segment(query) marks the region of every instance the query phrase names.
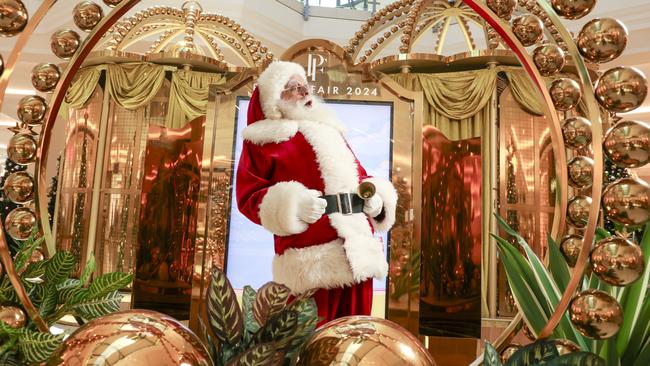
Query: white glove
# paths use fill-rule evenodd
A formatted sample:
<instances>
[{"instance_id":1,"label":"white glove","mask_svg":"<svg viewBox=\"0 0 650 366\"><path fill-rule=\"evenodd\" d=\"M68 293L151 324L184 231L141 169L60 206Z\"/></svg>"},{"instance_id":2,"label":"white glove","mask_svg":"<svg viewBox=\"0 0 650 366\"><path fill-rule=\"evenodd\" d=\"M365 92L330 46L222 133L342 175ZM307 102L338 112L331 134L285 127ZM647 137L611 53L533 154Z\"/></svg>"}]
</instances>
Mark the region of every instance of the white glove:
<instances>
[{"instance_id":1,"label":"white glove","mask_svg":"<svg viewBox=\"0 0 650 366\"><path fill-rule=\"evenodd\" d=\"M377 216L381 213L383 206L383 201L379 195L376 194L369 198L365 200L363 211L365 213L370 217L373 218Z\"/></svg>"},{"instance_id":2,"label":"white glove","mask_svg":"<svg viewBox=\"0 0 650 366\"><path fill-rule=\"evenodd\" d=\"M325 199L319 198L320 192L313 190L309 190L302 195L299 199L298 208L298 218L306 223L311 224L319 220L326 210L327 202Z\"/></svg>"}]
</instances>

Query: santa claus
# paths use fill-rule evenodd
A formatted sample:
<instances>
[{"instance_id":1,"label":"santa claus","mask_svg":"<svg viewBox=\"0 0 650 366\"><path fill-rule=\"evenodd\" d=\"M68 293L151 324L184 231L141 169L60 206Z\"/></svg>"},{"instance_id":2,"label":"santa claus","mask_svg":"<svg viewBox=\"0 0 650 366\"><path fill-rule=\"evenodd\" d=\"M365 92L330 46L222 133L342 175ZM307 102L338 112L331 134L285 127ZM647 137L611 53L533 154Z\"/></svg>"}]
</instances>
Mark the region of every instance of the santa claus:
<instances>
[{"instance_id":1,"label":"santa claus","mask_svg":"<svg viewBox=\"0 0 650 366\"><path fill-rule=\"evenodd\" d=\"M344 138L345 129L326 105L311 95L303 67L294 63L278 61L271 64L260 76L250 101L248 112L248 125L242 132L244 143L238 168L236 194L239 209L245 216L274 234L276 254L273 261L273 281L287 285L295 296L311 289L319 289L314 295L322 322L349 315L370 315L372 301L372 278L384 278L388 267L381 240L373 236L375 230L388 231L394 223L397 193L389 181L368 176ZM364 182L372 182L376 188L376 194L364 200L357 194L359 185Z\"/></svg>"}]
</instances>

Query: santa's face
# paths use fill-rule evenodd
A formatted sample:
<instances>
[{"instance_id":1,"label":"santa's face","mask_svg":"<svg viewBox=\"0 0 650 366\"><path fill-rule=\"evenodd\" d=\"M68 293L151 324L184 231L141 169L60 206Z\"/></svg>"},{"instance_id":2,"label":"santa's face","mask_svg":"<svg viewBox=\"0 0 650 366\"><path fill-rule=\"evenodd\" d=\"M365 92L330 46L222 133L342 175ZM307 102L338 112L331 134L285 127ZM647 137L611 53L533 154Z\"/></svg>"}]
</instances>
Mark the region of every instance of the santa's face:
<instances>
[{"instance_id":1,"label":"santa's face","mask_svg":"<svg viewBox=\"0 0 650 366\"><path fill-rule=\"evenodd\" d=\"M281 94L281 100L287 104L294 104L298 106L303 106L309 108L312 106L312 98L310 92L310 87L305 79L299 75L293 75L286 84L284 89Z\"/></svg>"}]
</instances>

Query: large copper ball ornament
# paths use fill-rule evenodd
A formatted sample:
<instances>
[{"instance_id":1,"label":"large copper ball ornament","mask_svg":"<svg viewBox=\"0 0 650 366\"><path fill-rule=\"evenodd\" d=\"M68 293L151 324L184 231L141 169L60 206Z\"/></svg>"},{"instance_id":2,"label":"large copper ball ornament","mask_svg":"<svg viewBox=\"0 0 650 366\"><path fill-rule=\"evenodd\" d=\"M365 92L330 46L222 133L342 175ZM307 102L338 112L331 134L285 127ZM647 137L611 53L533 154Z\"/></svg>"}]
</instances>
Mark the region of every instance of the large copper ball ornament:
<instances>
[{"instance_id":1,"label":"large copper ball ornament","mask_svg":"<svg viewBox=\"0 0 650 366\"><path fill-rule=\"evenodd\" d=\"M582 189L590 187L593 182L593 176L594 162L591 158L584 156L576 156L569 161L567 165L568 167L568 183L575 188Z\"/></svg>"},{"instance_id":2,"label":"large copper ball ornament","mask_svg":"<svg viewBox=\"0 0 650 366\"><path fill-rule=\"evenodd\" d=\"M63 30L60 30L56 32L51 36L50 40L50 44L52 52L58 57L62 59L68 59L72 57L80 45L81 43L81 38L78 33L72 30L67 29Z\"/></svg>"},{"instance_id":3,"label":"large copper ball ornament","mask_svg":"<svg viewBox=\"0 0 650 366\"><path fill-rule=\"evenodd\" d=\"M7 155L10 160L17 164L25 165L34 161L37 153L37 143L33 137L28 134L16 134L9 141L7 149Z\"/></svg>"},{"instance_id":4,"label":"large copper ball ornament","mask_svg":"<svg viewBox=\"0 0 650 366\"><path fill-rule=\"evenodd\" d=\"M39 91L44 92L49 92L53 90L56 86L59 80L61 75L61 71L57 65L50 63L44 63L36 66L32 69L31 78L32 85Z\"/></svg>"},{"instance_id":5,"label":"large copper ball ornament","mask_svg":"<svg viewBox=\"0 0 650 366\"><path fill-rule=\"evenodd\" d=\"M650 220L650 186L645 182L636 178L622 178L612 183L603 191L602 200L602 206L608 218L618 224L629 226L639 226L644 224Z\"/></svg>"},{"instance_id":6,"label":"large copper ball ornament","mask_svg":"<svg viewBox=\"0 0 650 366\"><path fill-rule=\"evenodd\" d=\"M28 13L22 1L18 0L0 0L0 36L7 37L11 37L16 35L24 29L28 21Z\"/></svg>"},{"instance_id":7,"label":"large copper ball ornament","mask_svg":"<svg viewBox=\"0 0 650 366\"><path fill-rule=\"evenodd\" d=\"M616 334L619 330L623 320L623 313L621 307L615 299L606 293L602 291L590 289L582 292L575 297L571 302L569 306L569 311L570 319L580 333L585 336L594 339L606 339Z\"/></svg>"},{"instance_id":8,"label":"large copper ball ornament","mask_svg":"<svg viewBox=\"0 0 650 366\"><path fill-rule=\"evenodd\" d=\"M533 45L541 40L543 36L544 24L537 16L531 14L527 14L518 17L513 20L512 27L513 33L525 47Z\"/></svg>"},{"instance_id":9,"label":"large copper ball ornament","mask_svg":"<svg viewBox=\"0 0 650 366\"><path fill-rule=\"evenodd\" d=\"M509 19L514 11L517 4L516 0L487 0L486 3L489 8L499 17L505 19Z\"/></svg>"},{"instance_id":10,"label":"large copper ball ornament","mask_svg":"<svg viewBox=\"0 0 650 366\"><path fill-rule=\"evenodd\" d=\"M570 267L574 267L577 261L583 243L583 239L580 235L573 234L562 237L560 244L560 251L565 259L567 263Z\"/></svg>"},{"instance_id":11,"label":"large copper ball ornament","mask_svg":"<svg viewBox=\"0 0 650 366\"><path fill-rule=\"evenodd\" d=\"M579 117L572 117L565 119L562 123L562 130L564 141L566 146L573 149L580 149L588 146L592 142L591 123L587 118L577 116Z\"/></svg>"},{"instance_id":12,"label":"large copper ball ornament","mask_svg":"<svg viewBox=\"0 0 650 366\"><path fill-rule=\"evenodd\" d=\"M581 229L587 226L589 215L590 208L592 203L591 197L582 195L571 198L568 203L567 210L567 221L573 226L577 228Z\"/></svg>"},{"instance_id":13,"label":"large copper ball ornament","mask_svg":"<svg viewBox=\"0 0 650 366\"><path fill-rule=\"evenodd\" d=\"M103 1L106 5L110 7L114 7L120 4L122 0L103 0Z\"/></svg>"},{"instance_id":14,"label":"large copper ball ornament","mask_svg":"<svg viewBox=\"0 0 650 366\"><path fill-rule=\"evenodd\" d=\"M24 96L26 97L21 98L17 105L17 116L20 121L28 125L37 125L41 123L46 113L47 109L47 105L46 101L41 97L36 95Z\"/></svg>"},{"instance_id":15,"label":"large copper ball ornament","mask_svg":"<svg viewBox=\"0 0 650 366\"><path fill-rule=\"evenodd\" d=\"M555 74L563 68L565 64L565 55L563 50L557 45L548 43L538 47L533 52L533 60L540 73L544 76L549 76Z\"/></svg>"},{"instance_id":16,"label":"large copper ball ornament","mask_svg":"<svg viewBox=\"0 0 650 366\"><path fill-rule=\"evenodd\" d=\"M54 352L48 361L47 365L64 365L71 366L94 365L111 365L118 366L137 365L142 366L185 365L189 366L202 365L212 365L208 352L195 334L175 319L167 315L153 311L133 309L110 314L90 321L79 328L68 337ZM106 352L108 344L110 352Z\"/></svg>"},{"instance_id":17,"label":"large copper ball ornament","mask_svg":"<svg viewBox=\"0 0 650 366\"><path fill-rule=\"evenodd\" d=\"M590 255L590 262L592 271L603 281L614 286L626 286L638 280L644 271L644 260L642 251L639 246L621 237L613 236L602 240L595 246Z\"/></svg>"},{"instance_id":18,"label":"large copper ball ornament","mask_svg":"<svg viewBox=\"0 0 650 366\"><path fill-rule=\"evenodd\" d=\"M581 351L580 347L578 345L571 341L563 339L554 339L553 341L560 356Z\"/></svg>"},{"instance_id":19,"label":"large copper ball ornament","mask_svg":"<svg viewBox=\"0 0 650 366\"><path fill-rule=\"evenodd\" d=\"M551 4L557 14L565 18L570 19L578 19L583 17L589 13L594 7L596 3L596 0L551 0Z\"/></svg>"},{"instance_id":20,"label":"large copper ball ornament","mask_svg":"<svg viewBox=\"0 0 650 366\"><path fill-rule=\"evenodd\" d=\"M603 143L603 149L607 157L615 164L622 167L633 168L639 167L644 165L650 161L650 125L643 122L624 120L611 127L606 133Z\"/></svg>"},{"instance_id":21,"label":"large copper ball ornament","mask_svg":"<svg viewBox=\"0 0 650 366\"><path fill-rule=\"evenodd\" d=\"M578 36L577 43L578 48L583 57L589 61L596 63L601 63L608 62L616 58L622 54L627 44L628 36L628 32L624 24L617 20L610 18L596 18L585 24Z\"/></svg>"},{"instance_id":22,"label":"large copper ball ornament","mask_svg":"<svg viewBox=\"0 0 650 366\"><path fill-rule=\"evenodd\" d=\"M36 215L28 208L24 207L20 207L12 210L5 218L5 230L9 236L15 240L24 240L30 237L31 233L37 227L37 220Z\"/></svg>"},{"instance_id":23,"label":"large copper ball ornament","mask_svg":"<svg viewBox=\"0 0 650 366\"><path fill-rule=\"evenodd\" d=\"M103 16L103 11L101 7L97 4L92 1L82 1L75 6L73 10L73 21L77 27L84 31L89 32L99 23Z\"/></svg>"},{"instance_id":24,"label":"large copper ball ornament","mask_svg":"<svg viewBox=\"0 0 650 366\"><path fill-rule=\"evenodd\" d=\"M599 79L596 85L595 91L596 97L601 106L609 111L622 113L631 111L640 106L646 98L648 91L647 81L643 73L637 69L632 67L621 66L607 70Z\"/></svg>"},{"instance_id":25,"label":"large copper ball ornament","mask_svg":"<svg viewBox=\"0 0 650 366\"><path fill-rule=\"evenodd\" d=\"M509 360L511 356L519 350L522 346L518 344L510 344L504 348L501 352L500 354L502 363L505 364Z\"/></svg>"},{"instance_id":26,"label":"large copper ball ornament","mask_svg":"<svg viewBox=\"0 0 650 366\"><path fill-rule=\"evenodd\" d=\"M16 329L24 327L26 323L26 316L23 310L17 307L11 306L0 306L0 321L4 322L12 328Z\"/></svg>"},{"instance_id":27,"label":"large copper ball ornament","mask_svg":"<svg viewBox=\"0 0 650 366\"><path fill-rule=\"evenodd\" d=\"M320 327L312 337L307 341L296 365L308 366L315 366L337 364L349 364L353 359L355 365L436 365L428 352L412 334L397 324L384 319L367 316L349 316L334 320Z\"/></svg>"},{"instance_id":28,"label":"large copper ball ornament","mask_svg":"<svg viewBox=\"0 0 650 366\"><path fill-rule=\"evenodd\" d=\"M552 81L549 91L551 98L556 109L562 111L566 111L574 108L580 101L582 94L581 85L573 79L567 78L560 78Z\"/></svg>"},{"instance_id":29,"label":"large copper ball ornament","mask_svg":"<svg viewBox=\"0 0 650 366\"><path fill-rule=\"evenodd\" d=\"M22 204L31 201L34 197L34 190L35 184L33 179L28 172L21 171L10 174L5 180L4 186L3 188L5 196L11 201L15 203Z\"/></svg>"}]
</instances>

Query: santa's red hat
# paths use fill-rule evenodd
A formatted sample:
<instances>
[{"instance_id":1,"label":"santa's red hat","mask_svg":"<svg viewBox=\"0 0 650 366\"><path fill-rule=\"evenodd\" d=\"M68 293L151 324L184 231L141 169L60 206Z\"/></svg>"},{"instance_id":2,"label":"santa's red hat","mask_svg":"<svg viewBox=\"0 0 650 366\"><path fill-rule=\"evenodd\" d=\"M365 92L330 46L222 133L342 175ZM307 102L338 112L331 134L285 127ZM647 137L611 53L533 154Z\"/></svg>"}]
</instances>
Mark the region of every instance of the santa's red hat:
<instances>
[{"instance_id":1,"label":"santa's red hat","mask_svg":"<svg viewBox=\"0 0 650 366\"><path fill-rule=\"evenodd\" d=\"M303 67L297 63L282 61L273 61L260 76L257 81L257 85L251 97L248 112L248 125L263 119L281 119L282 115L279 108L279 103L282 92L292 76L297 75L305 79L305 71Z\"/></svg>"}]
</instances>

